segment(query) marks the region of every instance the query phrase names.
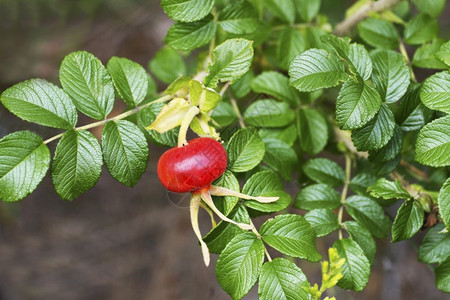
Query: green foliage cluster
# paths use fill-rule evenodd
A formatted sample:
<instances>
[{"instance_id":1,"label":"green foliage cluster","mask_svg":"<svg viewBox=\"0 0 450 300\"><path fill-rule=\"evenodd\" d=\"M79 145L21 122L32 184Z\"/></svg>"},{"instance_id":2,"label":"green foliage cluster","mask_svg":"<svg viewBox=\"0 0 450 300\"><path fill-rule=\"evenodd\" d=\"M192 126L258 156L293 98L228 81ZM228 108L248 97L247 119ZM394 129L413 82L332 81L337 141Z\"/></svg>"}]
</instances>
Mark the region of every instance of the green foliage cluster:
<instances>
[{"instance_id":1,"label":"green foliage cluster","mask_svg":"<svg viewBox=\"0 0 450 300\"><path fill-rule=\"evenodd\" d=\"M42 79L31 79L12 86L1 94L1 103L12 113L23 120L63 130L61 134L46 140L29 131L14 132L0 139L0 200L19 201L34 190L49 170L56 191L62 199L71 200L93 187L98 180L104 163L114 179L128 186L134 186L146 169L149 155L148 142L169 147L177 146L178 128L189 112L196 111L189 127L200 136L222 137L228 156L228 169L214 184L253 196L278 196L279 200L270 204L251 200L243 202L232 196L213 197L217 207L233 221L251 224L251 218L271 215L258 230L246 231L233 224L222 221L203 238L211 253L219 254L216 269L218 283L234 299L242 299L257 282L260 299L319 299L325 291L336 285L344 289L362 291L367 284L376 254L375 239L389 238L394 242L412 238L421 230L428 230L417 251L419 261L433 265L438 289L450 292L450 105L450 42L439 38L440 25L437 19L444 9L445 0L381 1L358 1L348 9L346 19L335 27L350 33L344 37L335 35L326 15L320 14L321 0L161 0L162 9L174 21L165 38L166 45L148 62L151 74L169 87L158 95L154 79L142 66L125 58L112 57L105 66L92 54L82 51L71 53L62 61L59 76L62 88ZM323 257L316 248L316 239L338 231L338 237L329 252L329 261L322 261L322 285L311 284L297 264L297 258L317 263ZM283 188L283 181L296 181L300 190L294 200ZM117 96L130 108L118 116L110 117ZM436 71L422 82L418 82L414 72L423 68ZM78 127L78 112L98 121ZM103 125L100 143L88 129ZM52 159L47 144L60 138ZM384 211L393 205L399 208L391 220ZM268 246L281 254L275 260L269 256ZM186 65L185 58L197 59L197 65ZM415 51L411 58L405 49L405 44Z\"/></svg>"}]
</instances>

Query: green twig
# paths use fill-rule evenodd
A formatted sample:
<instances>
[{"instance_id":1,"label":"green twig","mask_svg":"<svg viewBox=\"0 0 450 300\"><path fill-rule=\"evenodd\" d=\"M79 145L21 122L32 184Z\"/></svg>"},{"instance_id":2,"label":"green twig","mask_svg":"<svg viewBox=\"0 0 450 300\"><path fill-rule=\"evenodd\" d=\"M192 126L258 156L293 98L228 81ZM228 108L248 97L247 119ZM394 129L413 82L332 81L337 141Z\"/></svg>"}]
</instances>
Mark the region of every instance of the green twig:
<instances>
[{"instance_id":1,"label":"green twig","mask_svg":"<svg viewBox=\"0 0 450 300\"><path fill-rule=\"evenodd\" d=\"M343 216L344 206L347 196L349 183L350 183L351 169L351 158L349 153L345 153L345 173L346 177L343 189L341 195L340 203L341 205L338 214L338 221L341 226L342 226L342 220ZM342 239L342 229L340 229L339 232L339 239Z\"/></svg>"}]
</instances>

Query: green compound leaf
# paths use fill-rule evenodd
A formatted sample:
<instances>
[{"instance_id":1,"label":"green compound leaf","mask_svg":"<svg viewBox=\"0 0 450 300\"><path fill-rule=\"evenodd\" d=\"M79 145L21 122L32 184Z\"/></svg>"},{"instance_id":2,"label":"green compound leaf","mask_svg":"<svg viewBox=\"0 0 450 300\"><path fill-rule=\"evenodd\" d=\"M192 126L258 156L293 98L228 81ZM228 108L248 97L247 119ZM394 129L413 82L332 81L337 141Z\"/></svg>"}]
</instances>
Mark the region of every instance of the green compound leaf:
<instances>
[{"instance_id":1,"label":"green compound leaf","mask_svg":"<svg viewBox=\"0 0 450 300\"><path fill-rule=\"evenodd\" d=\"M375 260L376 248L375 241L370 232L364 227L360 225L354 221L347 221L343 223L343 228L347 231L351 238L353 240L360 246L364 253L364 254L368 259L371 265L373 265Z\"/></svg>"},{"instance_id":2,"label":"green compound leaf","mask_svg":"<svg viewBox=\"0 0 450 300\"><path fill-rule=\"evenodd\" d=\"M112 78L115 87L119 97L130 107L135 107L141 103L146 97L149 86L148 75L143 67L137 63L125 58L112 57L107 64L107 69Z\"/></svg>"},{"instance_id":3,"label":"green compound leaf","mask_svg":"<svg viewBox=\"0 0 450 300\"><path fill-rule=\"evenodd\" d=\"M381 162L386 162L392 160L397 156L398 156L401 150L403 141L402 135L402 131L398 125L396 125L394 131L394 135L385 146L378 150L373 151L369 151L369 161L376 163Z\"/></svg>"},{"instance_id":4,"label":"green compound leaf","mask_svg":"<svg viewBox=\"0 0 450 300\"><path fill-rule=\"evenodd\" d=\"M364 83L357 82L349 78L343 85L339 93L336 104L336 119L340 128L345 130L352 129L356 129L362 127L375 117L381 106L381 97L376 89Z\"/></svg>"},{"instance_id":5,"label":"green compound leaf","mask_svg":"<svg viewBox=\"0 0 450 300\"><path fill-rule=\"evenodd\" d=\"M374 236L378 238L382 238L386 237L389 231L390 224L389 219L385 216L383 208L376 202L372 199L364 196L355 195L347 198L345 203L347 210L348 214L353 217L356 221L369 230Z\"/></svg>"},{"instance_id":6,"label":"green compound leaf","mask_svg":"<svg viewBox=\"0 0 450 300\"><path fill-rule=\"evenodd\" d=\"M343 277L339 280L338 284L341 288L349 290L359 291L363 290L367 283L370 275L370 263L360 246L356 242L351 239L340 239L333 244L333 248L336 248L338 252L340 258L345 258L345 262L342 268L343 270Z\"/></svg>"},{"instance_id":7,"label":"green compound leaf","mask_svg":"<svg viewBox=\"0 0 450 300\"><path fill-rule=\"evenodd\" d=\"M326 184L314 184L306 187L301 190L297 195L295 200L294 207L301 209L309 210L318 209L334 209L340 207L340 194L335 190L331 187Z\"/></svg>"},{"instance_id":8,"label":"green compound leaf","mask_svg":"<svg viewBox=\"0 0 450 300\"><path fill-rule=\"evenodd\" d=\"M286 180L290 180L293 172L298 162L297 154L291 146L285 142L277 139L264 139L265 146L265 155L263 159L263 162L276 171Z\"/></svg>"},{"instance_id":9,"label":"green compound leaf","mask_svg":"<svg viewBox=\"0 0 450 300\"><path fill-rule=\"evenodd\" d=\"M181 76L185 75L187 72L187 68L185 63L179 53L173 49L168 47L163 47L165 48L160 49L150 61L149 64L149 69L158 79L167 84L171 83Z\"/></svg>"},{"instance_id":10,"label":"green compound leaf","mask_svg":"<svg viewBox=\"0 0 450 300\"><path fill-rule=\"evenodd\" d=\"M436 277L435 279L437 288L442 291L448 293L450 293L450 258L448 259L442 263L434 270Z\"/></svg>"},{"instance_id":11,"label":"green compound leaf","mask_svg":"<svg viewBox=\"0 0 450 300\"><path fill-rule=\"evenodd\" d=\"M448 69L448 65L441 61L437 55L436 55L446 40L440 39L436 39L429 44L425 44L418 48L414 54L413 59L413 65L417 67L428 69Z\"/></svg>"},{"instance_id":12,"label":"green compound leaf","mask_svg":"<svg viewBox=\"0 0 450 300\"><path fill-rule=\"evenodd\" d=\"M135 185L143 174L147 167L149 156L149 152L146 138L139 128L134 124L125 120L120 120L116 122L112 121L107 122L102 132L102 147L105 164L112 176L120 182L130 187Z\"/></svg>"},{"instance_id":13,"label":"green compound leaf","mask_svg":"<svg viewBox=\"0 0 450 300\"><path fill-rule=\"evenodd\" d=\"M254 72L251 69L246 73L230 87L230 90L233 96L238 99L243 98L248 95L251 91L251 83L255 76Z\"/></svg>"},{"instance_id":14,"label":"green compound leaf","mask_svg":"<svg viewBox=\"0 0 450 300\"><path fill-rule=\"evenodd\" d=\"M411 198L410 194L402 187L399 181L390 181L384 178L379 178L376 183L368 187L367 190L373 197L386 199L386 200L395 198L396 199L406 199L406 200Z\"/></svg>"},{"instance_id":15,"label":"green compound leaf","mask_svg":"<svg viewBox=\"0 0 450 300\"><path fill-rule=\"evenodd\" d=\"M276 98L292 105L298 105L300 101L299 97L297 93L293 88L289 86L289 79L282 74L274 71L267 71L262 73L252 80L251 86L252 90L256 93L267 94Z\"/></svg>"},{"instance_id":16,"label":"green compound leaf","mask_svg":"<svg viewBox=\"0 0 450 300\"><path fill-rule=\"evenodd\" d=\"M440 263L446 260L450 255L450 233L440 233L444 228L444 224L440 223L429 229L420 246L418 254L419 261L426 263Z\"/></svg>"},{"instance_id":17,"label":"green compound leaf","mask_svg":"<svg viewBox=\"0 0 450 300\"><path fill-rule=\"evenodd\" d=\"M84 114L94 119L100 120L105 118L111 111L113 107L115 98L113 83L111 77L99 59L92 54L85 51L78 51L70 54L65 57L61 64L59 75L61 83L65 91L71 98L77 108Z\"/></svg>"},{"instance_id":18,"label":"green compound leaf","mask_svg":"<svg viewBox=\"0 0 450 300\"><path fill-rule=\"evenodd\" d=\"M395 219L392 226L392 241L395 242L403 240L410 238L416 234L420 229L423 225L424 221L424 212L423 208L413 201L405 201L401 206L398 211Z\"/></svg>"},{"instance_id":19,"label":"green compound leaf","mask_svg":"<svg viewBox=\"0 0 450 300\"><path fill-rule=\"evenodd\" d=\"M234 174L230 170L226 170L219 179L216 180L213 185L227 188L240 193L240 187L239 182ZM213 196L214 203L218 209L226 215L231 212L231 210L235 207L239 200L237 197L229 196L220 197L218 196Z\"/></svg>"},{"instance_id":20,"label":"green compound leaf","mask_svg":"<svg viewBox=\"0 0 450 300\"><path fill-rule=\"evenodd\" d=\"M337 216L329 209L313 209L304 215L304 217L311 225L317 237L325 236L329 234L340 227Z\"/></svg>"},{"instance_id":21,"label":"green compound leaf","mask_svg":"<svg viewBox=\"0 0 450 300\"><path fill-rule=\"evenodd\" d=\"M296 123L300 144L301 149L307 153L313 155L320 153L324 149L328 142L328 127L327 122L325 118L318 110L311 108L300 108L297 113Z\"/></svg>"},{"instance_id":22,"label":"green compound leaf","mask_svg":"<svg viewBox=\"0 0 450 300\"><path fill-rule=\"evenodd\" d=\"M264 156L265 152L265 145L255 129L249 129L245 128L237 131L231 138L227 146L226 151L228 155L228 167L231 171L236 172L245 172L250 170L260 163Z\"/></svg>"},{"instance_id":23,"label":"green compound leaf","mask_svg":"<svg viewBox=\"0 0 450 300\"><path fill-rule=\"evenodd\" d=\"M262 241L254 234L250 232L245 232L233 238L227 245L220 255L216 265L216 273L217 279L222 288L230 295L232 299L241 299L246 295L256 282L260 273L264 259L264 246Z\"/></svg>"},{"instance_id":24,"label":"green compound leaf","mask_svg":"<svg viewBox=\"0 0 450 300\"><path fill-rule=\"evenodd\" d=\"M18 131L5 136L0 141L0 200L8 202L17 201L22 199L35 190L38 185L46 174L50 164L50 152L48 148L43 142L41 137L29 131Z\"/></svg>"},{"instance_id":25,"label":"green compound leaf","mask_svg":"<svg viewBox=\"0 0 450 300\"><path fill-rule=\"evenodd\" d=\"M252 43L254 42L244 39L228 39L223 43L216 47L213 52L213 61L208 67L209 73L205 79L205 84L207 87L216 88L219 82L225 82L229 81L231 84L235 82L245 74L249 70L253 57L253 50Z\"/></svg>"},{"instance_id":26,"label":"green compound leaf","mask_svg":"<svg viewBox=\"0 0 450 300\"><path fill-rule=\"evenodd\" d=\"M290 108L288 104L284 102L281 102L269 99L264 100L259 100L254 102L248 107L244 113L244 119L246 123L252 126L261 127L283 127L290 124L294 120L295 116L294 112Z\"/></svg>"},{"instance_id":27,"label":"green compound leaf","mask_svg":"<svg viewBox=\"0 0 450 300\"><path fill-rule=\"evenodd\" d=\"M51 170L52 174L52 180L56 191L61 198L65 200L71 200L93 187L97 182L100 176L102 164L103 164L101 148L97 140L90 132L83 130L74 131L70 130L65 133L57 145Z\"/></svg>"},{"instance_id":28,"label":"green compound leaf","mask_svg":"<svg viewBox=\"0 0 450 300\"><path fill-rule=\"evenodd\" d=\"M377 50L371 53L371 57L373 64L373 69L372 80L382 99L384 99L386 103L393 103L399 100L406 92L410 82L410 72L407 66L404 58L400 53L390 50Z\"/></svg>"},{"instance_id":29,"label":"green compound leaf","mask_svg":"<svg viewBox=\"0 0 450 300\"><path fill-rule=\"evenodd\" d=\"M43 79L32 79L17 84L7 89L1 94L0 99L1 103L12 113L24 120L47 126L64 129L70 129L76 125L77 121L77 114L76 109L70 98L62 89Z\"/></svg>"},{"instance_id":30,"label":"green compound leaf","mask_svg":"<svg viewBox=\"0 0 450 300\"><path fill-rule=\"evenodd\" d=\"M423 84L420 93L420 98L423 104L427 107L433 110L441 111L445 113L450 114L450 73L447 71L442 71L444 72L437 73L427 78Z\"/></svg>"},{"instance_id":31,"label":"green compound leaf","mask_svg":"<svg viewBox=\"0 0 450 300\"><path fill-rule=\"evenodd\" d=\"M195 49L205 45L209 43L214 36L216 31L216 25L211 14L205 18L196 22L189 23L177 22L174 23L169 30L165 38L166 44L176 50L183 51L191 51Z\"/></svg>"},{"instance_id":32,"label":"green compound leaf","mask_svg":"<svg viewBox=\"0 0 450 300\"><path fill-rule=\"evenodd\" d=\"M271 203L261 203L256 201L250 200L245 201L244 204L248 207L261 212L272 212L279 211L288 207L292 200L291 199L290 195L284 192L282 183L276 173L267 170L256 173L249 178L242 189L242 193L253 196L275 196L280 198L276 201Z\"/></svg>"},{"instance_id":33,"label":"green compound leaf","mask_svg":"<svg viewBox=\"0 0 450 300\"><path fill-rule=\"evenodd\" d=\"M354 43L350 45L349 50L347 56L350 62L354 65L356 69L358 74L364 79L362 80L368 80L372 74L372 68L373 68L371 59L368 52L364 46L359 44Z\"/></svg>"},{"instance_id":34,"label":"green compound leaf","mask_svg":"<svg viewBox=\"0 0 450 300\"><path fill-rule=\"evenodd\" d=\"M450 227L450 178L448 178L442 187L441 187L438 198L438 204L440 216L444 222L448 230Z\"/></svg>"},{"instance_id":35,"label":"green compound leaf","mask_svg":"<svg viewBox=\"0 0 450 300\"><path fill-rule=\"evenodd\" d=\"M345 81L348 77L343 62L336 57L321 49L310 49L295 57L291 63L289 68L290 84L300 91L309 92L324 88L330 88L338 85L340 81Z\"/></svg>"},{"instance_id":36,"label":"green compound leaf","mask_svg":"<svg viewBox=\"0 0 450 300\"><path fill-rule=\"evenodd\" d=\"M300 268L292 262L283 258L275 258L274 260L267 262L263 265L259 279L258 295L260 300L286 299L295 300L309 300L310 296L307 290L310 287L306 277Z\"/></svg>"},{"instance_id":37,"label":"green compound leaf","mask_svg":"<svg viewBox=\"0 0 450 300\"><path fill-rule=\"evenodd\" d=\"M263 241L282 253L293 257L304 258L310 261L315 262L319 261L322 257L315 247L315 234L313 229L309 223L300 215L289 214L277 215L274 219L270 219L261 226L260 231Z\"/></svg>"},{"instance_id":38,"label":"green compound leaf","mask_svg":"<svg viewBox=\"0 0 450 300\"><path fill-rule=\"evenodd\" d=\"M409 88L403 99L400 103L396 112L396 121L400 126L403 131L412 131L417 130L423 127L428 121L432 115L432 111L425 107L421 101L419 95L421 85L412 83Z\"/></svg>"},{"instance_id":39,"label":"green compound leaf","mask_svg":"<svg viewBox=\"0 0 450 300\"><path fill-rule=\"evenodd\" d=\"M243 1L237 1L226 6L219 14L218 19L220 26L227 32L234 34L250 34L256 31L260 25L258 18L258 13L255 9L249 2Z\"/></svg>"},{"instance_id":40,"label":"green compound leaf","mask_svg":"<svg viewBox=\"0 0 450 300\"><path fill-rule=\"evenodd\" d=\"M389 49L396 49L399 44L399 35L393 24L387 21L380 19L368 18L358 24L358 31L361 38L368 44L376 48Z\"/></svg>"},{"instance_id":41,"label":"green compound leaf","mask_svg":"<svg viewBox=\"0 0 450 300\"><path fill-rule=\"evenodd\" d=\"M448 66L450 66L450 41L445 42L440 48L438 52L436 52L435 56L442 61Z\"/></svg>"},{"instance_id":42,"label":"green compound leaf","mask_svg":"<svg viewBox=\"0 0 450 300\"><path fill-rule=\"evenodd\" d=\"M413 45L422 44L430 41L438 37L439 33L439 23L437 19L432 17L427 14L421 13L409 21L406 26L404 32L404 39L405 43Z\"/></svg>"},{"instance_id":43,"label":"green compound leaf","mask_svg":"<svg viewBox=\"0 0 450 300\"><path fill-rule=\"evenodd\" d=\"M417 138L416 145L415 160L425 165L436 167L450 165L450 143L450 115L447 115L431 122L424 126L419 133Z\"/></svg>"},{"instance_id":44,"label":"green compound leaf","mask_svg":"<svg viewBox=\"0 0 450 300\"><path fill-rule=\"evenodd\" d=\"M173 129L161 134L155 130L145 130L148 134L148 139L153 143L159 145L173 147L177 145L178 135L179 128L175 128ZM143 127L147 127L154 122L157 116L165 104L163 103L153 103L144 109L139 112L138 117L139 124Z\"/></svg>"},{"instance_id":45,"label":"green compound leaf","mask_svg":"<svg viewBox=\"0 0 450 300\"><path fill-rule=\"evenodd\" d=\"M233 123L237 118L235 111L233 109L232 105L229 103L224 101L220 101L218 105L214 110L211 116L214 121L218 123L221 127L225 127Z\"/></svg>"},{"instance_id":46,"label":"green compound leaf","mask_svg":"<svg viewBox=\"0 0 450 300\"><path fill-rule=\"evenodd\" d=\"M359 173L352 178L349 185L350 189L357 194L364 196L369 196L369 192L368 194L367 189L370 185L372 185L377 181L377 177L369 173Z\"/></svg>"},{"instance_id":47,"label":"green compound leaf","mask_svg":"<svg viewBox=\"0 0 450 300\"><path fill-rule=\"evenodd\" d=\"M413 2L416 6L421 12L426 13L433 17L437 17L441 14L444 9L446 4L446 0L413 0Z\"/></svg>"},{"instance_id":48,"label":"green compound leaf","mask_svg":"<svg viewBox=\"0 0 450 300\"><path fill-rule=\"evenodd\" d=\"M292 147L297 138L297 132L296 127L294 124L290 124L292 125L282 128L273 129L269 128L262 128L258 131L260 136L263 140L270 139L277 139L282 141L286 143L290 146Z\"/></svg>"},{"instance_id":49,"label":"green compound leaf","mask_svg":"<svg viewBox=\"0 0 450 300\"><path fill-rule=\"evenodd\" d=\"M276 55L277 61L280 67L284 70L288 70L291 62L297 54L301 53L306 50L306 42L301 32L295 29L290 26L286 26L280 33L276 51Z\"/></svg>"},{"instance_id":50,"label":"green compound leaf","mask_svg":"<svg viewBox=\"0 0 450 300\"><path fill-rule=\"evenodd\" d=\"M207 245L211 253L220 254L230 241L238 235L245 232L244 230L233 224L225 221L221 221L218 225L211 230L203 239ZM250 223L250 218L246 209L242 205L238 205L237 207L230 212L227 216L231 219L237 222L248 224Z\"/></svg>"},{"instance_id":51,"label":"green compound leaf","mask_svg":"<svg viewBox=\"0 0 450 300\"><path fill-rule=\"evenodd\" d=\"M321 0L294 0L297 10L300 15L301 19L306 22L310 22L318 13L320 9L321 4Z\"/></svg>"},{"instance_id":52,"label":"green compound leaf","mask_svg":"<svg viewBox=\"0 0 450 300\"><path fill-rule=\"evenodd\" d=\"M176 21L187 22L193 22L202 19L209 14L214 4L214 0L162 0L161 5L166 14L172 19Z\"/></svg>"},{"instance_id":53,"label":"green compound leaf","mask_svg":"<svg viewBox=\"0 0 450 300\"><path fill-rule=\"evenodd\" d=\"M387 144L394 134L395 126L395 122L393 113L385 103L383 103L380 109L375 117L371 120L363 127L352 131L352 140L354 144L358 151L378 150Z\"/></svg>"},{"instance_id":54,"label":"green compound leaf","mask_svg":"<svg viewBox=\"0 0 450 300\"><path fill-rule=\"evenodd\" d=\"M317 182L327 184L331 186L336 186L343 185L345 181L345 173L343 169L336 163L328 159L322 158L317 158L313 159L309 159L307 163L303 165L303 170L306 175L311 179Z\"/></svg>"},{"instance_id":55,"label":"green compound leaf","mask_svg":"<svg viewBox=\"0 0 450 300\"><path fill-rule=\"evenodd\" d=\"M262 0L264 4L264 5L267 9L269 11L275 16L284 21L288 23L294 23L295 19L295 7L294 0L286 0L282 1L274 0Z\"/></svg>"}]
</instances>

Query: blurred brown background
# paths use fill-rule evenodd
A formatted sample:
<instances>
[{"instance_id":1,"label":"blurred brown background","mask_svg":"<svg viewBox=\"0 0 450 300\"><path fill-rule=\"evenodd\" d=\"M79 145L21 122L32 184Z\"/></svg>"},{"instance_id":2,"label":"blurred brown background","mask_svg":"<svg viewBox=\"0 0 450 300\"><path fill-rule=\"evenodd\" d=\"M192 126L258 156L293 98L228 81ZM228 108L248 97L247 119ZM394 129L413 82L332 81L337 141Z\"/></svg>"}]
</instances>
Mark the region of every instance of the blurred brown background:
<instances>
[{"instance_id":1,"label":"blurred brown background","mask_svg":"<svg viewBox=\"0 0 450 300\"><path fill-rule=\"evenodd\" d=\"M150 162L147 170L136 187L128 188L115 181L105 169L97 186L72 202L61 201L54 192L48 175L32 195L18 203L0 203L0 300L70 300L74 299L91 300L182 300L230 299L217 283L214 272L216 255L210 268L203 267L200 249L190 226L189 211L184 205L175 205L174 195L169 195L156 178L156 161L165 149L150 145ZM149 60L162 45L162 40L171 22L164 14L157 0L0 0L0 92L17 82L38 76L58 84L58 66L65 55L76 50L88 50L105 62L112 56L127 57L146 66ZM393 245L387 241L378 241L378 256L368 285L362 293L347 292L337 288L332 292L339 300L346 299L450 299L448 295L438 292L434 285L434 275L429 267L417 262L416 245L423 236L422 232L415 243L401 242ZM0 106L0 137L17 130L32 129L46 138L58 132L20 121ZM353 1L324 1L323 11L332 11L336 20L342 19L343 9ZM318 265L301 262L301 266L311 281L320 283L320 271ZM337 236L318 239L318 249L324 254ZM444 34L448 35L449 5L441 18ZM207 215L201 215L202 230L206 234L209 221ZM294 197L299 189L293 184L286 184ZM257 290L253 289L245 299L257 299ZM81 119L79 124L86 124L89 120ZM54 141L50 146L54 150Z\"/></svg>"}]
</instances>

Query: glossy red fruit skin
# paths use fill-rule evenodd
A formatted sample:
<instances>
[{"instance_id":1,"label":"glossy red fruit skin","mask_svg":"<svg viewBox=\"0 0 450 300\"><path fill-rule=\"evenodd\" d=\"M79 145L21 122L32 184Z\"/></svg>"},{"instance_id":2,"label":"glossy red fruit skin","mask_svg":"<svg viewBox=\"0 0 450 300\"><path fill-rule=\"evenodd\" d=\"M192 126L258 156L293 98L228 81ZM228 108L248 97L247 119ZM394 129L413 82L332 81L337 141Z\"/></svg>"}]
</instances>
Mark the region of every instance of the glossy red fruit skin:
<instances>
[{"instance_id":1,"label":"glossy red fruit skin","mask_svg":"<svg viewBox=\"0 0 450 300\"><path fill-rule=\"evenodd\" d=\"M223 174L226 169L227 163L227 156L224 147L216 140L209 138L197 138L192 140L185 146L172 148L165 152L160 158L157 167L158 176L161 182L169 191L181 193L188 192L194 192L208 186Z\"/></svg>"}]
</instances>

